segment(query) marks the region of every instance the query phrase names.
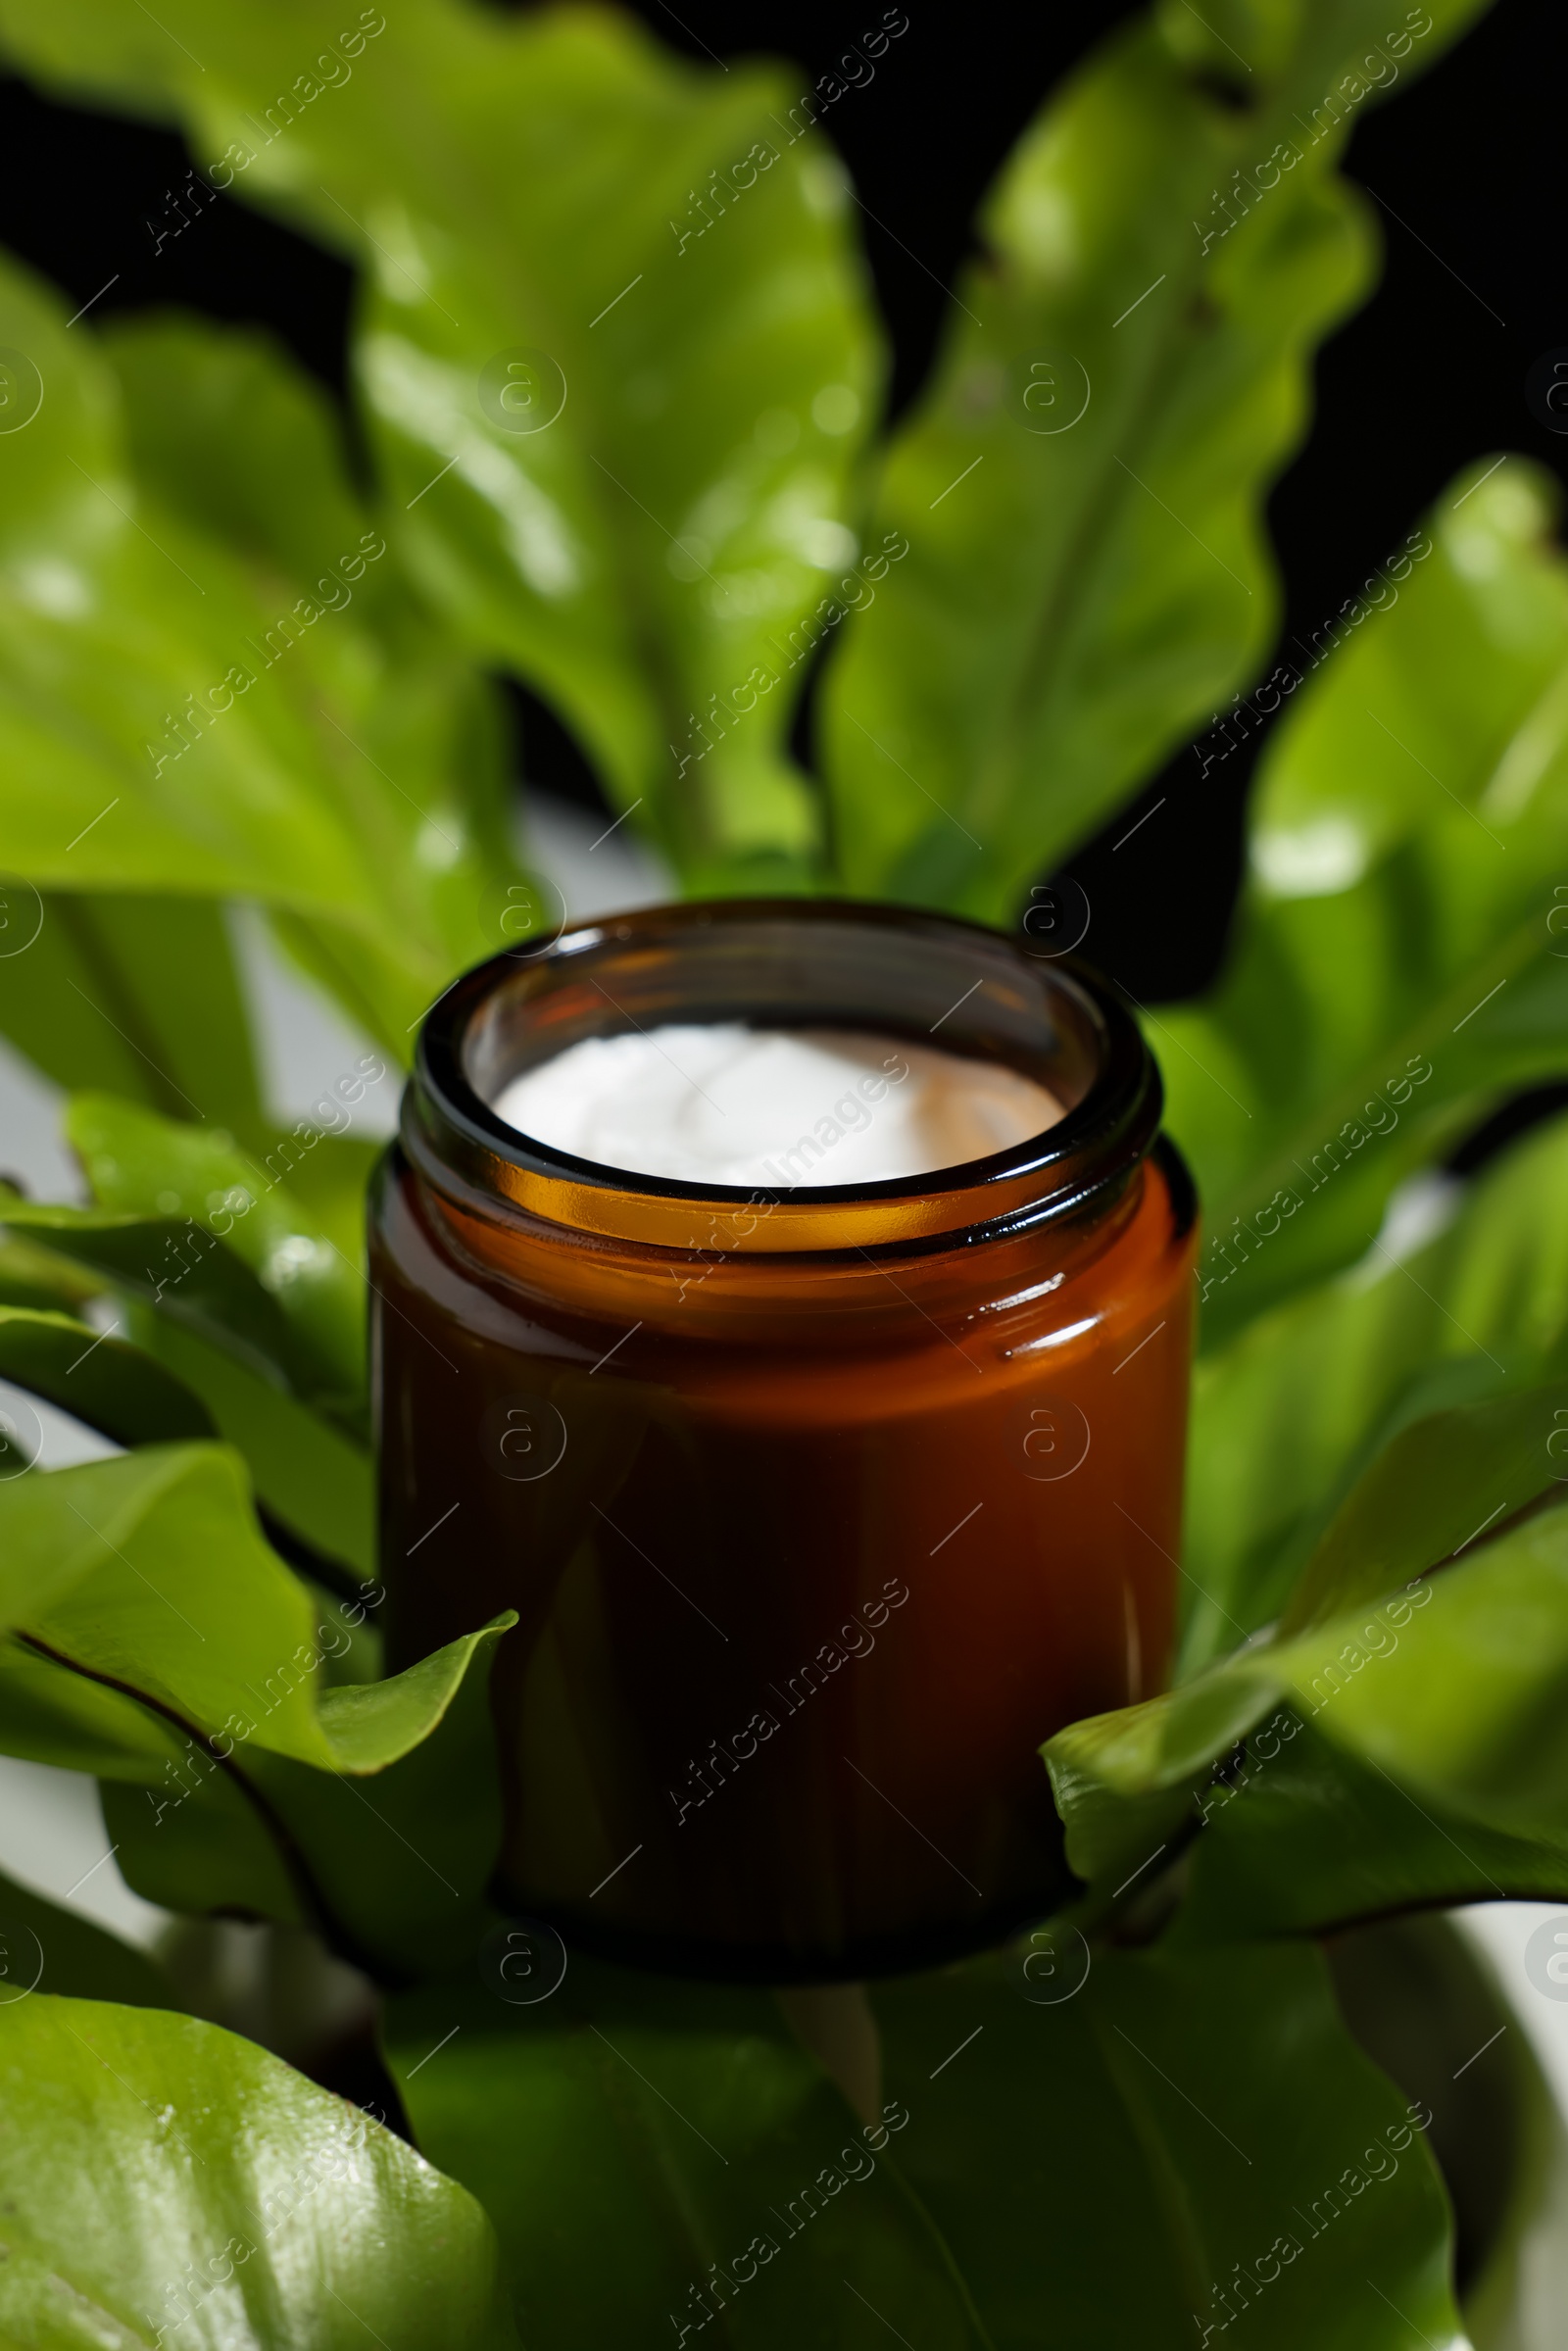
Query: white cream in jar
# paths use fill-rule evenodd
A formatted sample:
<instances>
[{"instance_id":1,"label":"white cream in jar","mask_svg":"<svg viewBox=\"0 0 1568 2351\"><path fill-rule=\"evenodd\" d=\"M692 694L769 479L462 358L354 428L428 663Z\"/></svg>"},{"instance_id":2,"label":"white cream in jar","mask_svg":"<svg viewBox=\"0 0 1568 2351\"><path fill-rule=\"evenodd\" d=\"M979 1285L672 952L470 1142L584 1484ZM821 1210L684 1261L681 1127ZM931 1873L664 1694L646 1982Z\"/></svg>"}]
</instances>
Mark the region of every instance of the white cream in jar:
<instances>
[{"instance_id":1,"label":"white cream in jar","mask_svg":"<svg viewBox=\"0 0 1568 2351\"><path fill-rule=\"evenodd\" d=\"M498 1117L526 1137L599 1165L675 1181L771 1189L875 1184L938 1173L1008 1149L1054 1125L1064 1110L1047 1087L1000 1064L868 1033L828 1029L763 1029L727 1023L664 1025L650 1031L584 1040L510 1082L492 1103Z\"/></svg>"}]
</instances>

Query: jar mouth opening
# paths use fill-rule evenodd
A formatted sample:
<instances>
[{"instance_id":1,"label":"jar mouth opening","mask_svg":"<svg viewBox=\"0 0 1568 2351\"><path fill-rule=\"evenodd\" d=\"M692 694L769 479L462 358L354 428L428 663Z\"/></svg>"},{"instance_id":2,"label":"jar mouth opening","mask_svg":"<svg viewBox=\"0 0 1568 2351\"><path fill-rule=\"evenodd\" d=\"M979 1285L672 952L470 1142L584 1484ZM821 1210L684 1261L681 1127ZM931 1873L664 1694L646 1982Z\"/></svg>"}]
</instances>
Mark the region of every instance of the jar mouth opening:
<instances>
[{"instance_id":1,"label":"jar mouth opening","mask_svg":"<svg viewBox=\"0 0 1568 2351\"><path fill-rule=\"evenodd\" d=\"M775 1251L873 1248L1082 1207L1090 1194L1118 1186L1152 1141L1161 1107L1158 1074L1133 1018L1101 980L1072 956L1042 956L1024 942L972 923L905 906L823 899L746 900L676 904L580 923L544 945L502 954L461 977L424 1018L403 1115L403 1146L428 1181L476 1204L510 1204L573 1229L685 1249L706 1245L693 1226L707 1214L726 1248ZM511 1080L589 1037L612 1037L674 1022L742 1021L759 1028L866 1031L1004 1065L1046 1086L1065 1107L1054 1125L988 1156L915 1176L862 1184L755 1187L654 1176L582 1159L508 1125L492 1105Z\"/></svg>"}]
</instances>

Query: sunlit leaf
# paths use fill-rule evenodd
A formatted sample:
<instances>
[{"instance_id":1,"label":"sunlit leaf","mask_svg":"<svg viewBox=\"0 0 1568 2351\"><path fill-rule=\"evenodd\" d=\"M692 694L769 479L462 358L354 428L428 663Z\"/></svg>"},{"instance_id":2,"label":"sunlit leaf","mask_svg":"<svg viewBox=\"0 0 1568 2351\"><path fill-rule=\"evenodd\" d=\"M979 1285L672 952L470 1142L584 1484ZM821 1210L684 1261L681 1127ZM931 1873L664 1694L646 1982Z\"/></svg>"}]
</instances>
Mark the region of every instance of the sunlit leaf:
<instances>
[{"instance_id":1,"label":"sunlit leaf","mask_svg":"<svg viewBox=\"0 0 1568 2351\"><path fill-rule=\"evenodd\" d=\"M30 947L0 958L0 1029L45 1074L68 1089L103 1088L174 1117L209 1119L230 1125L254 1143L264 1136L248 1016L220 908L201 899L51 892L26 918L42 921Z\"/></svg>"},{"instance_id":2,"label":"sunlit leaf","mask_svg":"<svg viewBox=\"0 0 1568 2351\"><path fill-rule=\"evenodd\" d=\"M1211 1765L1282 1704L1298 1713L1329 1740L1440 1809L1517 1838L1556 1843L1568 1835L1568 1737L1563 1728L1568 1677L1568 1506L1559 1505L1468 1552L1442 1572L1284 1637L1252 1644L1177 1690L1141 1705L1085 1720L1056 1735L1044 1749L1067 1828L1067 1855L1080 1876L1093 1880L1118 1866L1154 1818L1168 1835L1184 1814L1181 1792L1200 1787ZM1151 1799L1169 1792L1169 1812L1151 1811Z\"/></svg>"},{"instance_id":3,"label":"sunlit leaf","mask_svg":"<svg viewBox=\"0 0 1568 2351\"><path fill-rule=\"evenodd\" d=\"M102 1771L124 1787L109 1798L123 1871L141 1892L173 1908L229 1908L312 1923L342 1952L368 1965L446 1964L453 1938L473 1937L500 1837L499 1794L485 1687L493 1641L513 1620L505 1616L386 1680L332 1681L328 1668L385 1593L376 1586L348 1605L308 1590L261 1540L238 1461L218 1445L151 1446L77 1470L36 1471L0 1486L0 1622L19 1636L0 1665L0 1748Z\"/></svg>"},{"instance_id":4,"label":"sunlit leaf","mask_svg":"<svg viewBox=\"0 0 1568 2351\"><path fill-rule=\"evenodd\" d=\"M1152 1033L1165 1066L1171 1127L1195 1163L1211 1238L1202 1261L1205 1344L1213 1345L1275 1296L1361 1255L1399 1179L1482 1115L1502 1089L1559 1074L1568 1056L1568 958L1553 883L1568 851L1568 565L1548 538L1557 493L1540 471L1513 458L1468 471L1445 492L1416 540L1431 551L1378 575L1269 740L1252 800L1250 872L1226 975L1206 1006L1160 1014Z\"/></svg>"},{"instance_id":5,"label":"sunlit leaf","mask_svg":"<svg viewBox=\"0 0 1568 2351\"><path fill-rule=\"evenodd\" d=\"M340 1955L383 1981L404 1982L468 1962L495 1920L485 1896L502 1841L501 1797L487 1690L487 1662L504 1621L390 1682L333 1689L321 1702L345 1764L406 1737L411 1720L421 1728L419 1739L367 1780L344 1768L331 1775L260 1746L237 1749L243 1781L187 1753L154 1785L135 1786L127 1772L104 1791L105 1820L126 1881L143 1896L172 1910L207 1915L228 1911L311 1927ZM321 1611L328 1641L343 1632L344 1612ZM350 1620L385 1595L375 1592L347 1609Z\"/></svg>"},{"instance_id":6,"label":"sunlit leaf","mask_svg":"<svg viewBox=\"0 0 1568 2351\"><path fill-rule=\"evenodd\" d=\"M362 584L387 557L384 536L366 519L346 546L326 536L349 494L311 523L310 487L320 471L320 422L277 357L246 341L242 398L213 398L213 377L234 376L229 336L193 324L132 335L126 392L87 325L68 330L64 302L8 261L0 266L0 329L48 391L28 424L0 437L0 597L5 618L0 686L1 801L8 868L44 891L255 897L290 919L344 977L353 1009L397 1053L407 1053L407 1023L487 941L486 892L496 873L494 825L480 838L475 679L408 606L377 578L380 612ZM252 478L252 498L294 510L297 523L265 546L223 540L201 506L168 495L167 465L141 478L125 412L151 396L191 410L189 430L166 417L210 471L220 450ZM171 1108L170 1084L208 1115L235 1102L239 1066L220 1091L209 1044L222 1002L215 995L155 1102ZM168 999L169 974L156 955L131 995L133 1051L138 989ZM279 569L279 550L294 558L318 529L307 572ZM246 440L259 404L270 432ZM100 986L84 992L113 1018Z\"/></svg>"},{"instance_id":7,"label":"sunlit leaf","mask_svg":"<svg viewBox=\"0 0 1568 2351\"><path fill-rule=\"evenodd\" d=\"M1119 28L1046 105L1004 168L980 214L983 258L960 279L953 321L933 383L894 438L866 537L894 528L910 550L851 623L828 685L824 732L843 874L852 889L1012 920L1029 885L1093 829L1259 666L1277 624L1277 595L1262 529L1262 498L1304 430L1312 348L1367 288L1374 261L1367 211L1335 171L1347 128L1376 73L1385 86L1426 65L1478 12L1468 0L1423 12L1425 30L1383 48L1391 12L1369 0L1282 0L1225 38L1200 11L1168 6Z\"/></svg>"},{"instance_id":8,"label":"sunlit leaf","mask_svg":"<svg viewBox=\"0 0 1568 2351\"><path fill-rule=\"evenodd\" d=\"M226 1133L159 1118L107 1097L81 1097L71 1104L66 1128L100 1208L122 1214L190 1219L200 1238L179 1256L211 1259L215 1238L246 1267L278 1308L319 1393L352 1396L364 1387L368 1289L362 1265L349 1259L289 1180L294 1168L318 1152L329 1160L337 1146L311 1121L302 1121L291 1137L280 1137L263 1160L243 1151ZM347 1077L359 1090L387 1081L385 1060L374 1054ZM172 1267L169 1288L175 1291L182 1277Z\"/></svg>"},{"instance_id":9,"label":"sunlit leaf","mask_svg":"<svg viewBox=\"0 0 1568 2351\"><path fill-rule=\"evenodd\" d=\"M276 1300L229 1249L191 1219L17 1201L7 1198L0 1204L7 1230L15 1237L40 1245L99 1278L103 1287L128 1291L246 1363L260 1376L310 1393L316 1368L296 1340Z\"/></svg>"},{"instance_id":10,"label":"sunlit leaf","mask_svg":"<svg viewBox=\"0 0 1568 2351\"><path fill-rule=\"evenodd\" d=\"M1430 1200L1437 1232L1422 1248L1375 1246L1359 1267L1279 1305L1198 1365L1195 1380L1186 1544L1188 1627L1183 1655L1187 1671L1277 1614L1308 1553L1348 1492L1401 1424L1446 1406L1492 1399L1568 1373L1568 1122L1557 1120L1516 1146L1463 1193L1456 1188ZM1451 1497L1459 1513L1477 1506L1420 1565L1456 1544L1501 1501L1518 1508L1537 1490L1519 1470L1507 1488L1506 1440L1494 1467L1505 1486L1491 1492L1486 1474ZM1543 1449L1535 1465L1543 1477L1551 1468ZM1389 1505L1396 1518L1403 1498L1396 1489ZM1405 1489L1414 1509L1427 1497Z\"/></svg>"},{"instance_id":11,"label":"sunlit leaf","mask_svg":"<svg viewBox=\"0 0 1568 2351\"><path fill-rule=\"evenodd\" d=\"M188 1741L174 1726L126 1695L58 1665L15 1637L0 1638L0 1752L26 1760L96 1775L102 1782L123 1780L137 1788L138 1799L149 1785L160 1783L188 1753Z\"/></svg>"},{"instance_id":12,"label":"sunlit leaf","mask_svg":"<svg viewBox=\"0 0 1568 2351\"><path fill-rule=\"evenodd\" d=\"M213 1436L216 1432L213 1417L193 1391L135 1347L63 1313L0 1306L0 1376L41 1396L122 1445Z\"/></svg>"},{"instance_id":13,"label":"sunlit leaf","mask_svg":"<svg viewBox=\"0 0 1568 2351\"><path fill-rule=\"evenodd\" d=\"M842 171L785 73L750 66L716 72L674 62L631 23L601 13L552 10L507 19L450 0L422 0L346 32L312 0L214 17L198 0L177 0L148 40L105 0L75 0L58 25L0 11L6 46L45 80L182 121L215 184L268 206L364 263L370 279L356 367L390 487L388 527L420 586L487 656L518 668L581 733L612 790L694 880L800 879L819 844L813 800L783 750L792 701L847 574L860 593L848 469L878 400L880 364L847 232L852 216Z\"/></svg>"},{"instance_id":14,"label":"sunlit leaf","mask_svg":"<svg viewBox=\"0 0 1568 2351\"><path fill-rule=\"evenodd\" d=\"M1190 1889L1169 1934L1174 1944L1268 1935L1314 1935L1420 1906L1448 1907L1502 1898L1568 1901L1568 1832L1520 1837L1481 1823L1425 1790L1418 1798L1375 1763L1348 1752L1287 1708L1253 1732L1196 1800L1202 1829L1192 1844Z\"/></svg>"},{"instance_id":15,"label":"sunlit leaf","mask_svg":"<svg viewBox=\"0 0 1568 2351\"><path fill-rule=\"evenodd\" d=\"M516 2340L498 2289L495 2240L480 2207L393 2134L251 2043L195 2019L41 1993L0 2009L0 2089L8 2124L0 2139L0 2190L7 2257L0 2265L0 2333L16 2344L145 2344L174 2330L202 2351L273 2351L289 2341L358 2351L368 2336L404 2351L498 2351Z\"/></svg>"},{"instance_id":16,"label":"sunlit leaf","mask_svg":"<svg viewBox=\"0 0 1568 2351\"><path fill-rule=\"evenodd\" d=\"M232 1750L248 1742L329 1771L375 1772L409 1751L438 1721L462 1678L477 1637L455 1643L386 1684L325 1690L317 1680L330 1627L318 1627L306 1590L266 1545L251 1513L241 1465L224 1447L198 1445L152 1446L77 1469L34 1471L0 1488L0 1520L6 1535L0 1614L56 1658L146 1699Z\"/></svg>"},{"instance_id":17,"label":"sunlit leaf","mask_svg":"<svg viewBox=\"0 0 1568 2351\"><path fill-rule=\"evenodd\" d=\"M0 1225L0 1301L34 1312L61 1313L75 1317L104 1287L96 1277L57 1253ZM0 1177L0 1217L22 1198Z\"/></svg>"},{"instance_id":18,"label":"sunlit leaf","mask_svg":"<svg viewBox=\"0 0 1568 2351\"><path fill-rule=\"evenodd\" d=\"M370 1577L375 1567L373 1465L368 1449L327 1419L185 1325L132 1300L127 1303L127 1330L140 1344L142 1362L150 1356L200 1396L220 1436L243 1455L275 1536L285 1532L326 1564ZM168 1429L161 1435L192 1434Z\"/></svg>"}]
</instances>

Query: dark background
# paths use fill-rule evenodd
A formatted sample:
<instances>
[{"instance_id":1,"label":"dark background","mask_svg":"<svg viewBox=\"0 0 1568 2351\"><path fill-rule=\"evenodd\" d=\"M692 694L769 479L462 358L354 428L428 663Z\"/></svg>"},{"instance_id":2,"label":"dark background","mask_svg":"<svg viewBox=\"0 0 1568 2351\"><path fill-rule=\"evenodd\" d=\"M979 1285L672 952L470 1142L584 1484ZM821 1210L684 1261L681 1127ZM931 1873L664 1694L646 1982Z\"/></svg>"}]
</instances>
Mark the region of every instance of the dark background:
<instances>
[{"instance_id":1,"label":"dark background","mask_svg":"<svg viewBox=\"0 0 1568 2351\"><path fill-rule=\"evenodd\" d=\"M1433 70L1358 119L1348 168L1382 202L1388 260L1382 289L1320 354L1311 439L1274 491L1269 514L1289 591L1282 637L1319 626L1403 535L1450 475L1481 453L1523 450L1564 474L1568 444L1537 423L1523 397L1530 363L1568 339L1568 297L1561 268L1568 204L1561 141L1568 70L1568 13L1536 0L1504 0ZM241 204L220 196L194 236L172 239L156 257L145 220L163 218L188 165L179 139L138 124L52 106L16 81L0 82L0 139L8 164L0 221L2 240L102 317L171 301L272 327L325 381L342 390L351 277L346 268ZM896 352L895 406L906 404L924 376L980 193L1048 88L1132 7L1046 5L1034 14L943 10L905 0L910 27L883 56L872 83L848 93L827 120L863 202L865 243ZM1240 867L1241 819L1252 756L1238 753L1202 782L1187 751L1069 864L1094 905L1093 957L1146 1003L1201 988L1217 968ZM883 14L881 5L815 11L758 4L741 13L696 0L647 0L638 12L662 39L694 59L765 51L793 58L811 81ZM592 779L560 731L521 696L531 777L575 798L596 798ZM1167 806L1111 858L1109 846L1164 795Z\"/></svg>"}]
</instances>

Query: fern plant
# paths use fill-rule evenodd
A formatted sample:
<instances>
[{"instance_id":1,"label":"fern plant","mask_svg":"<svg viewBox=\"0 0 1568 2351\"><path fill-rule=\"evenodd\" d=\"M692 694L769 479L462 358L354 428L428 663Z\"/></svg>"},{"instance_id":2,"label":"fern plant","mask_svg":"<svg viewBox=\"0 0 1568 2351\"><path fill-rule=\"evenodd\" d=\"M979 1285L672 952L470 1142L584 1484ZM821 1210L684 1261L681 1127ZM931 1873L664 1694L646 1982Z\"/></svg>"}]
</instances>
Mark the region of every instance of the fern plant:
<instances>
[{"instance_id":1,"label":"fern plant","mask_svg":"<svg viewBox=\"0 0 1568 2351\"><path fill-rule=\"evenodd\" d=\"M253 201L358 263L354 466L333 409L266 337L177 316L92 325L18 263L0 264L0 1031L62 1088L87 1204L0 1200L0 1375L102 1434L105 1459L45 1471L21 1400L0 1462L0 1750L92 1775L128 1884L185 1920L261 1919L376 1988L383 2076L367 2114L217 2022L178 1937L160 1966L19 1886L0 1887L0 2331L9 2341L595 2345L651 2338L981 2345L1206 2341L1249 2323L1283 2347L1502 2341L1518 2245L1503 2229L1458 2308L1441 2114L1365 2056L1333 1990L1323 1939L1365 1921L1500 1895L1567 1898L1568 1121L1541 1125L1467 1183L1442 1174L1456 1143L1568 1051L1568 579L1548 483L1519 457L1483 452L1303 661L1281 664L1262 498L1305 431L1312 350L1371 285L1377 237L1340 159L1357 116L1464 31L1478 0L1157 0L1054 93L999 174L929 386L896 431L878 432L885 361L840 163L781 68L691 69L612 13L414 0L342 25L314 0L0 3L0 46L45 89L181 125L197 203ZM1058 1734L1045 1750L1079 1891L1012 1951L869 1989L883 2082L860 2113L765 1993L673 1984L580 1960L538 1999L486 1893L500 1826L485 1684L506 1617L393 1678L381 1674L366 1390L362 1107L454 974L544 915L514 835L499 671L518 676L575 732L612 803L697 893L836 889L1017 921L1034 884L1217 712L1268 728L1230 961L1206 1000L1147 1017L1206 1214L1180 1658L1167 1693ZM238 904L367 1041L308 1120L273 1123L229 924ZM1517 2034L1486 2060L1537 2114ZM812 678L818 773L788 748ZM299 2021L271 2038L321 2067Z\"/></svg>"}]
</instances>

